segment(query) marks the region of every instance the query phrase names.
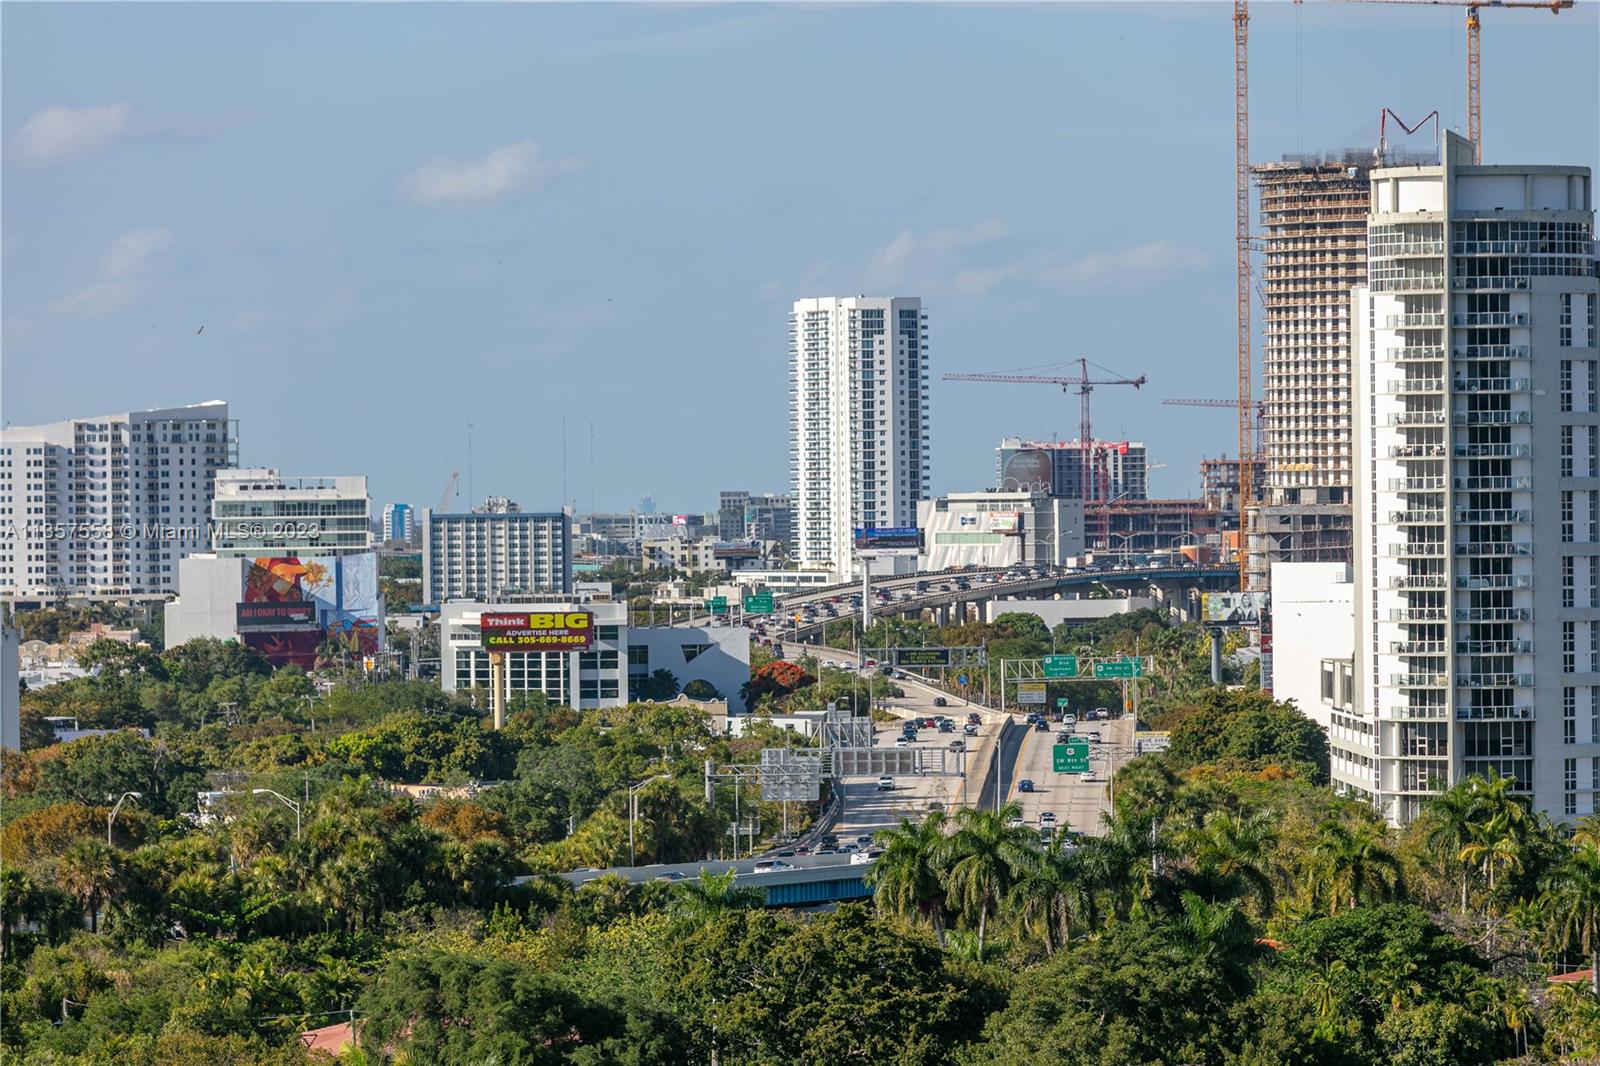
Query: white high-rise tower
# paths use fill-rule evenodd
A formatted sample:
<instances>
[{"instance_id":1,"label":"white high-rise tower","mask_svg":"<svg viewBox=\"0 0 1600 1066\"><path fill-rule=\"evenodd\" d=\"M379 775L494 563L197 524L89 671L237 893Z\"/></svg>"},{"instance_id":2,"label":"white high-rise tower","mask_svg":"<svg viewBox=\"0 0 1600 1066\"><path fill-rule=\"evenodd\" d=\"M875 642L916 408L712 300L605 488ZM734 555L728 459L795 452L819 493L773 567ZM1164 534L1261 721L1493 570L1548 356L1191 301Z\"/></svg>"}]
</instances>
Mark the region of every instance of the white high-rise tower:
<instances>
[{"instance_id":1,"label":"white high-rise tower","mask_svg":"<svg viewBox=\"0 0 1600 1066\"><path fill-rule=\"evenodd\" d=\"M795 302L791 316L791 466L794 506L792 557L804 568L827 569L843 576L854 570L853 529L916 526L916 503L930 493L928 323L919 298L854 297L805 298Z\"/></svg>"},{"instance_id":2,"label":"white high-rise tower","mask_svg":"<svg viewBox=\"0 0 1600 1066\"><path fill-rule=\"evenodd\" d=\"M1597 282L1591 173L1581 166L1473 166L1471 143L1446 133L1441 164L1373 170L1366 287L1354 290L1356 697L1330 728L1335 784L1369 797L1395 823L1410 822L1428 794L1471 775L1494 772L1515 778L1515 788L1557 819L1594 812L1600 785L1600 383L1596 345Z\"/></svg>"}]
</instances>

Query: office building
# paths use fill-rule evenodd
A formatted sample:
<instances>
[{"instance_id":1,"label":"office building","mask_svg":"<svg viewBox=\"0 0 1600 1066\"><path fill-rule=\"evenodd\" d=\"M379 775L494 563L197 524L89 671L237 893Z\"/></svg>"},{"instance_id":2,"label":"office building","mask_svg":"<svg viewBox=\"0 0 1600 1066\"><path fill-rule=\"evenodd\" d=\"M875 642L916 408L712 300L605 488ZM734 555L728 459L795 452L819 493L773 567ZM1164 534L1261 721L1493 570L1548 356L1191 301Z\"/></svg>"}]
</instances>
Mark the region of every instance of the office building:
<instances>
[{"instance_id":1,"label":"office building","mask_svg":"<svg viewBox=\"0 0 1600 1066\"><path fill-rule=\"evenodd\" d=\"M919 527L923 533L923 552L919 559L919 570L930 571L975 565L985 567L1028 565L1064 566L1070 557L1083 555L1085 548L1082 502L1040 492L987 491L956 493L919 502Z\"/></svg>"},{"instance_id":2,"label":"office building","mask_svg":"<svg viewBox=\"0 0 1600 1066\"><path fill-rule=\"evenodd\" d=\"M788 544L792 538L793 500L788 495L760 495L738 490L720 492L717 531L717 539L727 542L742 540L771 540Z\"/></svg>"},{"instance_id":3,"label":"office building","mask_svg":"<svg viewBox=\"0 0 1600 1066\"><path fill-rule=\"evenodd\" d=\"M790 325L791 367L791 473L794 514L792 559L802 567L847 575L854 572L853 533L855 528L910 527L916 525L916 504L929 494L931 477L927 317L919 299L855 296L804 299L794 302Z\"/></svg>"},{"instance_id":4,"label":"office building","mask_svg":"<svg viewBox=\"0 0 1600 1066\"><path fill-rule=\"evenodd\" d=\"M1595 323L1597 291L1591 173L1581 166L1473 166L1471 142L1446 132L1440 163L1373 170L1367 284L1355 291L1356 417L1356 712L1370 729L1370 773L1335 772L1335 785L1367 797L1396 824L1412 821L1429 795L1472 774L1508 775L1536 809L1566 820L1595 811L1600 779L1600 395Z\"/></svg>"},{"instance_id":5,"label":"office building","mask_svg":"<svg viewBox=\"0 0 1600 1066\"><path fill-rule=\"evenodd\" d=\"M383 509L381 535L384 542L409 544L413 543L415 531L415 512L411 505L399 502L387 504Z\"/></svg>"},{"instance_id":6,"label":"office building","mask_svg":"<svg viewBox=\"0 0 1600 1066\"><path fill-rule=\"evenodd\" d=\"M426 508L421 515L423 586L427 604L441 605L454 600L496 601L501 599L567 595L573 590L571 516L565 512L522 512L515 502L502 498L492 498L470 513L438 513Z\"/></svg>"},{"instance_id":7,"label":"office building","mask_svg":"<svg viewBox=\"0 0 1600 1066\"><path fill-rule=\"evenodd\" d=\"M0 528L11 534L0 542L0 598L25 604L69 596L87 598L159 598L176 590L178 560L193 552L210 550L208 523L217 471L236 463L236 433L223 400L187 406L129 412L0 430Z\"/></svg>"},{"instance_id":8,"label":"office building","mask_svg":"<svg viewBox=\"0 0 1600 1066\"><path fill-rule=\"evenodd\" d=\"M580 599L496 604L460 602L447 605L441 614L442 686L447 693L482 689L486 709L491 681L488 654L481 646L481 617L484 612L587 613L593 636L589 647L574 651L506 653L506 681L509 706L519 692L540 691L553 703L583 710L622 706L632 698L630 691L659 670L670 672L680 689L696 679L711 685L736 713L745 710L741 690L749 680L749 631L742 627L628 626L628 605Z\"/></svg>"},{"instance_id":9,"label":"office building","mask_svg":"<svg viewBox=\"0 0 1600 1066\"><path fill-rule=\"evenodd\" d=\"M218 471L212 509L215 554L225 557L252 558L271 556L334 556L368 552L372 547L370 503L365 476L287 478L272 468L242 468Z\"/></svg>"},{"instance_id":10,"label":"office building","mask_svg":"<svg viewBox=\"0 0 1600 1066\"><path fill-rule=\"evenodd\" d=\"M1028 441L1014 437L1002 439L996 449L996 487L1003 491L1035 491L1072 499L1084 499L1086 478L1090 491L1087 498L1106 500L1147 498L1147 451L1144 443L1124 441L1091 441L1086 469L1083 443L1076 441Z\"/></svg>"}]
</instances>

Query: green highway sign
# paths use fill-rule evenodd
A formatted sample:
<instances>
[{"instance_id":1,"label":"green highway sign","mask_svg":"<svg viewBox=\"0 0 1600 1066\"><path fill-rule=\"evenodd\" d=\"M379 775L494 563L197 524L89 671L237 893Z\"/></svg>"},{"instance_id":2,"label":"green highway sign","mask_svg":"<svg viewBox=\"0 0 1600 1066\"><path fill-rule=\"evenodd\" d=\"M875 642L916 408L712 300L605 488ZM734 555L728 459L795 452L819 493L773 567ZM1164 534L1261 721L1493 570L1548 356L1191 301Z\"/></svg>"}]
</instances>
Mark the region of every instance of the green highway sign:
<instances>
[{"instance_id":1,"label":"green highway sign","mask_svg":"<svg viewBox=\"0 0 1600 1066\"><path fill-rule=\"evenodd\" d=\"M1143 659L1135 657L1127 657L1120 660L1112 661L1099 661L1094 664L1094 676L1098 679L1135 678L1143 676Z\"/></svg>"},{"instance_id":2,"label":"green highway sign","mask_svg":"<svg viewBox=\"0 0 1600 1066\"><path fill-rule=\"evenodd\" d=\"M1068 697L1058 697L1056 700L1056 705L1058 709L1066 709L1069 705L1069 701Z\"/></svg>"},{"instance_id":3,"label":"green highway sign","mask_svg":"<svg viewBox=\"0 0 1600 1066\"><path fill-rule=\"evenodd\" d=\"M1089 757L1089 747L1087 738L1071 737L1063 744L1054 745L1052 751L1054 773L1086 773L1090 770Z\"/></svg>"},{"instance_id":4,"label":"green highway sign","mask_svg":"<svg viewBox=\"0 0 1600 1066\"><path fill-rule=\"evenodd\" d=\"M1070 655L1052 655L1043 657L1042 664L1042 673L1045 678L1074 678L1078 676L1078 660L1076 656Z\"/></svg>"},{"instance_id":5,"label":"green highway sign","mask_svg":"<svg viewBox=\"0 0 1600 1066\"><path fill-rule=\"evenodd\" d=\"M726 596L717 596L705 601L705 608L712 613L717 614L727 613L728 609L728 601Z\"/></svg>"},{"instance_id":6,"label":"green highway sign","mask_svg":"<svg viewBox=\"0 0 1600 1066\"><path fill-rule=\"evenodd\" d=\"M762 592L743 597L743 608L746 614L770 614L775 612L774 594L770 592Z\"/></svg>"}]
</instances>

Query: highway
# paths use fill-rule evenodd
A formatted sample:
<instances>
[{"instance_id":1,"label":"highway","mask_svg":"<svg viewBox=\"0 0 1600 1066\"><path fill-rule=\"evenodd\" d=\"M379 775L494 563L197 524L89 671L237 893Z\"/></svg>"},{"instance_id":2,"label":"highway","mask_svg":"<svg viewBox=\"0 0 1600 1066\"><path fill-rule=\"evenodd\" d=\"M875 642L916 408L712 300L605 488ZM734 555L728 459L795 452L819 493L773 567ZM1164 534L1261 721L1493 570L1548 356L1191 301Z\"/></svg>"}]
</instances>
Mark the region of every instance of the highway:
<instances>
[{"instance_id":1,"label":"highway","mask_svg":"<svg viewBox=\"0 0 1600 1066\"><path fill-rule=\"evenodd\" d=\"M1074 730L1080 735L1098 732L1102 741L1090 743L1091 766L1098 781L1085 781L1078 775L1055 773L1052 749L1061 726L1054 722L1046 733L1029 726L1023 731L1011 776L1006 782L1007 798L1020 803L1026 823L1038 828L1043 811L1054 813L1057 827L1097 836L1101 833L1100 814L1109 811L1108 780L1114 771L1132 758L1135 720L1130 714L1111 721L1079 721ZM1022 792L1018 786L1022 780L1032 780L1032 792Z\"/></svg>"}]
</instances>

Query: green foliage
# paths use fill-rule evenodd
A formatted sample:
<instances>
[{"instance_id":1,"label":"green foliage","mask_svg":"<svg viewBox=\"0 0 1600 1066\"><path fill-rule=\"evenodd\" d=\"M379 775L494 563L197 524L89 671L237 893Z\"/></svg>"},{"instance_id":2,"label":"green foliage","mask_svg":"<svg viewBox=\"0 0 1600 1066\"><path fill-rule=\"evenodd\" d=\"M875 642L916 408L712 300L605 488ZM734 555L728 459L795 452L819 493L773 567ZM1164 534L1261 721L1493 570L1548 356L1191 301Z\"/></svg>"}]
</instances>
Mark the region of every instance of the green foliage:
<instances>
[{"instance_id":1,"label":"green foliage","mask_svg":"<svg viewBox=\"0 0 1600 1066\"><path fill-rule=\"evenodd\" d=\"M1228 770L1254 772L1277 766L1298 773L1321 785L1328 780L1329 754L1324 730L1289 704L1275 702L1266 693L1215 688L1204 691L1195 702L1175 713L1169 723L1173 735L1166 758L1175 769L1187 769L1210 763Z\"/></svg>"},{"instance_id":2,"label":"green foliage","mask_svg":"<svg viewBox=\"0 0 1600 1066\"><path fill-rule=\"evenodd\" d=\"M457 783L475 779L498 779L510 777L516 756L503 735L484 728L478 719L423 712L402 712L390 715L367 729L345 733L328 743L328 755L355 768L358 772L390 781L412 783L435 782Z\"/></svg>"}]
</instances>

